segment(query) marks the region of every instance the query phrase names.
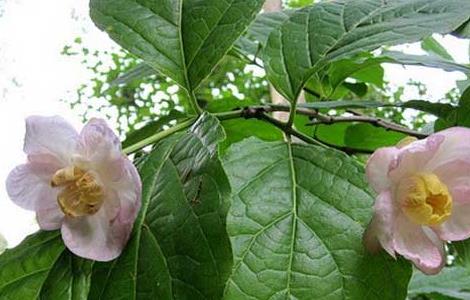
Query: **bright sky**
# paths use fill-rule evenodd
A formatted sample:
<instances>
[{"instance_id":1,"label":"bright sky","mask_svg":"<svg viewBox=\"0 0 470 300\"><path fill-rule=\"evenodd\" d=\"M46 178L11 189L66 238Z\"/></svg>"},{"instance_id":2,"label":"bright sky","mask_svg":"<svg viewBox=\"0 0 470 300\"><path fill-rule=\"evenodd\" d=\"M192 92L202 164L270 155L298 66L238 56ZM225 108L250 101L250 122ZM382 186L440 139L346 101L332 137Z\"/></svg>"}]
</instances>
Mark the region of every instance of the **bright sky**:
<instances>
[{"instance_id":1,"label":"bright sky","mask_svg":"<svg viewBox=\"0 0 470 300\"><path fill-rule=\"evenodd\" d=\"M25 157L22 151L24 132L24 118L30 115L61 115L80 128L80 119L77 112L72 111L67 104L59 101L71 96L78 86L87 79L88 73L78 60L60 54L65 44L71 44L75 37L81 36L85 44L95 48L103 49L112 45L107 36L96 29L88 17L88 0L0 0L0 158L0 233L4 235L10 247L17 245L26 235L37 230L34 214L23 210L12 203L7 196L4 185L5 180L11 169L25 161ZM387 78L397 86L404 85L411 77L427 84L431 100L440 98L455 85L455 80L465 78L463 74L413 67L387 66ZM440 40L444 42L450 53L460 62L468 63L468 42L449 37ZM418 46L405 47L408 52L420 54ZM411 91L407 91L406 98L411 99L418 97Z\"/></svg>"}]
</instances>

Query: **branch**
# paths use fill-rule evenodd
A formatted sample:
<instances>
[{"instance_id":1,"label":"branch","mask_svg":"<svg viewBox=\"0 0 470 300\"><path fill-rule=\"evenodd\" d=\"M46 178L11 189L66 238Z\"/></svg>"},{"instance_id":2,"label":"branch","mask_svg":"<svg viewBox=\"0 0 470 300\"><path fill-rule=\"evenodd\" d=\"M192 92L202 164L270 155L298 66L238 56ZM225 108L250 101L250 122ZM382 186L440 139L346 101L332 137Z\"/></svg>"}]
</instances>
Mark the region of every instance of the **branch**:
<instances>
[{"instance_id":1,"label":"branch","mask_svg":"<svg viewBox=\"0 0 470 300\"><path fill-rule=\"evenodd\" d=\"M307 125L317 125L324 124L328 125L336 123L353 122L368 123L378 127L381 127L387 130L392 131L403 133L407 135L413 136L422 139L427 137L429 135L415 131L399 125L382 119L363 115L358 115L358 113L354 112L355 116L331 116L321 115L321 118L317 118L317 120L310 123Z\"/></svg>"}]
</instances>

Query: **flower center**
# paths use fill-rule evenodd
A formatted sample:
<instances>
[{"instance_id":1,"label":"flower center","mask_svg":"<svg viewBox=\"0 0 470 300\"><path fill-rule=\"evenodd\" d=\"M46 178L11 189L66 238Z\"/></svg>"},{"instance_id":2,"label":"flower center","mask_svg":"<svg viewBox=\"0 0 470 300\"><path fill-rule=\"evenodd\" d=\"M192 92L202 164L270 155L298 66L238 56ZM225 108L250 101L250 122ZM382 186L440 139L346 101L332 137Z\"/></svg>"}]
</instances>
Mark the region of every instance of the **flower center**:
<instances>
[{"instance_id":1,"label":"flower center","mask_svg":"<svg viewBox=\"0 0 470 300\"><path fill-rule=\"evenodd\" d=\"M438 225L444 222L450 217L452 208L452 198L446 185L433 173L419 173L408 178L401 182L398 189L398 193L402 210L409 219L415 223L422 225Z\"/></svg>"},{"instance_id":2,"label":"flower center","mask_svg":"<svg viewBox=\"0 0 470 300\"><path fill-rule=\"evenodd\" d=\"M63 187L62 191L59 193L57 201L64 214L71 217L78 217L95 214L99 210L103 203L104 193L102 186L97 181L94 175L90 171L86 172L79 168L74 166L70 166L66 168L58 170L53 176L51 182L51 187Z\"/></svg>"}]
</instances>

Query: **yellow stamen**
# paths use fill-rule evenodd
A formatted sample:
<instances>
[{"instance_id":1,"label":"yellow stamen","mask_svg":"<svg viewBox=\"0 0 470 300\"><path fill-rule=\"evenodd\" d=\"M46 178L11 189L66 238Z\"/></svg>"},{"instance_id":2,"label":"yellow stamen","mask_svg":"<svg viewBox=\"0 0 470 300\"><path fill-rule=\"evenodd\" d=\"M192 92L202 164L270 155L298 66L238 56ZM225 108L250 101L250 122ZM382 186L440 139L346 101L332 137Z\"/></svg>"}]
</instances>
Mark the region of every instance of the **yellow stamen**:
<instances>
[{"instance_id":1,"label":"yellow stamen","mask_svg":"<svg viewBox=\"0 0 470 300\"><path fill-rule=\"evenodd\" d=\"M58 196L58 203L62 211L67 215L71 217L78 217L95 214L102 207L104 196L104 192L102 186L97 181L91 172L86 172L74 166L70 166L66 168L58 170L53 176L51 182L51 186L56 187L64 187Z\"/></svg>"},{"instance_id":2,"label":"yellow stamen","mask_svg":"<svg viewBox=\"0 0 470 300\"><path fill-rule=\"evenodd\" d=\"M450 217L452 209L452 198L446 185L433 173L419 173L406 179L401 182L398 189L398 194L401 206L403 211L407 217L415 223L422 225L438 225L444 222Z\"/></svg>"}]
</instances>

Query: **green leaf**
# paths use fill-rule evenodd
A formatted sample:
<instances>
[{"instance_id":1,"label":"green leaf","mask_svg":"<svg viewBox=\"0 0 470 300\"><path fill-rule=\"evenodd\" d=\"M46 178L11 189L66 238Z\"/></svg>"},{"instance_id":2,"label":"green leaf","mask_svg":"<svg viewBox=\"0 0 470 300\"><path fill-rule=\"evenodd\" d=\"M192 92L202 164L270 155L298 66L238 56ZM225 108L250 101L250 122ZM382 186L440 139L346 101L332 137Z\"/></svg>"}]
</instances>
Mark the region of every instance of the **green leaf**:
<instances>
[{"instance_id":1,"label":"green leaf","mask_svg":"<svg viewBox=\"0 0 470 300\"><path fill-rule=\"evenodd\" d=\"M406 137L406 135L402 133L387 130L383 128L374 126L370 124L356 124L348 126L346 130L345 137L345 146L353 148L367 150L371 150L373 151L381 147L393 146Z\"/></svg>"},{"instance_id":2,"label":"green leaf","mask_svg":"<svg viewBox=\"0 0 470 300\"><path fill-rule=\"evenodd\" d=\"M326 1L296 11L277 29L271 32L264 53L264 60L269 80L281 94L294 103L306 81L316 72L329 63L336 60L350 57L361 52L372 50L384 45L392 45L416 41L435 33L446 33L455 29L468 19L470 12L470 2L466 0L415 0L405 1L395 0L387 1L377 0L365 1L351 0L349 1Z\"/></svg>"},{"instance_id":3,"label":"green leaf","mask_svg":"<svg viewBox=\"0 0 470 300\"><path fill-rule=\"evenodd\" d=\"M234 191L227 223L234 253L234 267L228 282L225 295L227 299L405 299L411 268L403 259L396 261L384 254L373 256L366 254L362 245L362 234L371 217L374 198L368 190L362 167L344 154L334 151L307 145L293 145L282 142L264 142L254 139L248 139L232 147L224 159L224 165Z\"/></svg>"},{"instance_id":4,"label":"green leaf","mask_svg":"<svg viewBox=\"0 0 470 300\"><path fill-rule=\"evenodd\" d=\"M466 74L470 73L470 67L467 65L463 65L434 56L424 55L414 55L406 54L401 52L393 51L385 51L382 55L386 58L391 59L390 63L395 63L407 65L414 65L428 67L437 68L442 69L449 72L458 71L462 72ZM386 59L383 61L386 62Z\"/></svg>"},{"instance_id":5,"label":"green leaf","mask_svg":"<svg viewBox=\"0 0 470 300\"><path fill-rule=\"evenodd\" d=\"M41 291L40 299L63 300L74 300L87 299L90 286L93 261L83 259L75 256L68 251L64 251L53 267Z\"/></svg>"},{"instance_id":6,"label":"green leaf","mask_svg":"<svg viewBox=\"0 0 470 300\"><path fill-rule=\"evenodd\" d=\"M441 58L446 59L444 60L454 61L453 57L451 56L444 46L431 36L422 41L421 44L421 48L431 55L436 55Z\"/></svg>"},{"instance_id":7,"label":"green leaf","mask_svg":"<svg viewBox=\"0 0 470 300\"><path fill-rule=\"evenodd\" d=\"M470 239L466 239L468 240L452 242L451 246L455 251L455 262L461 266L465 267L466 268L470 271Z\"/></svg>"},{"instance_id":8,"label":"green leaf","mask_svg":"<svg viewBox=\"0 0 470 300\"><path fill-rule=\"evenodd\" d=\"M444 268L438 275L432 276L427 276L418 271L414 272L409 288L409 296L436 294L463 300L470 299L470 271L462 267L455 266Z\"/></svg>"},{"instance_id":9,"label":"green leaf","mask_svg":"<svg viewBox=\"0 0 470 300\"><path fill-rule=\"evenodd\" d=\"M138 164L143 184L142 207L132 238L123 254L115 261L108 263L95 263L90 299L217 299L221 297L232 264L230 244L226 231L225 223L230 187L224 172L216 156L217 144L226 137L218 120L205 112L187 133L175 135L162 141L154 147L151 153L143 157Z\"/></svg>"},{"instance_id":10,"label":"green leaf","mask_svg":"<svg viewBox=\"0 0 470 300\"><path fill-rule=\"evenodd\" d=\"M227 1L211 0L204 1L194 0L96 0L90 0L90 13L93 20L99 28L106 31L112 39L161 73L171 78L188 91L194 91L199 85L212 71L215 66L230 49L233 44L246 29L261 8L264 0L231 0Z\"/></svg>"},{"instance_id":11,"label":"green leaf","mask_svg":"<svg viewBox=\"0 0 470 300\"><path fill-rule=\"evenodd\" d=\"M42 231L26 238L18 247L5 251L0 257L0 299L10 300L25 299L25 300L38 298L49 274L65 248L59 235L61 234L56 231L52 232L46 232Z\"/></svg>"},{"instance_id":12,"label":"green leaf","mask_svg":"<svg viewBox=\"0 0 470 300\"><path fill-rule=\"evenodd\" d=\"M241 119L236 119L232 120L222 121L222 124L227 135L227 139L222 142L219 147L221 154L224 154L227 149L233 144L241 141L245 139L253 136L265 141L278 141L283 139L283 133L278 129L270 124L259 120L253 119L246 119L240 120Z\"/></svg>"}]
</instances>

